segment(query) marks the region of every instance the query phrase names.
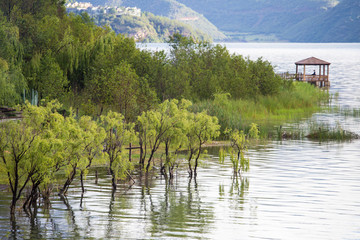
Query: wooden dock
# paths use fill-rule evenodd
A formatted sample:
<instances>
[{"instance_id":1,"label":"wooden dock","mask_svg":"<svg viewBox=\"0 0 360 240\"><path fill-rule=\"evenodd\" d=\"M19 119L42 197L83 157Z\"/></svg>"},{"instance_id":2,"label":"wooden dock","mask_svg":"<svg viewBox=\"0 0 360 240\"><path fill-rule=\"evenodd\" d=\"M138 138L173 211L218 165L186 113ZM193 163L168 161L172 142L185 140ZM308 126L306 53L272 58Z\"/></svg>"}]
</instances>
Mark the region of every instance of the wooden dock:
<instances>
[{"instance_id":1,"label":"wooden dock","mask_svg":"<svg viewBox=\"0 0 360 240\"><path fill-rule=\"evenodd\" d=\"M310 75L285 73L284 73L277 74L285 79L289 80L293 80L306 82L314 85L318 87L330 87L330 83L329 78L327 75Z\"/></svg>"}]
</instances>

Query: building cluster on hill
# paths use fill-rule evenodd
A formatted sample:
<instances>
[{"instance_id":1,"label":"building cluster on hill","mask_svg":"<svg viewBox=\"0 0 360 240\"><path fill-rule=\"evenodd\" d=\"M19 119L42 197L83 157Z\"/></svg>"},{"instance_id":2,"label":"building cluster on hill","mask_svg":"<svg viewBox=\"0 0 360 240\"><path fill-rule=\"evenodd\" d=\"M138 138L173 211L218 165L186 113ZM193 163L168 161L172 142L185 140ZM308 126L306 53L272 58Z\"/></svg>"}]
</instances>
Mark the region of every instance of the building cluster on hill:
<instances>
[{"instance_id":1,"label":"building cluster on hill","mask_svg":"<svg viewBox=\"0 0 360 240\"><path fill-rule=\"evenodd\" d=\"M113 14L117 16L125 15L136 16L140 17L141 15L141 9L134 7L119 7L99 6L93 6L91 3L87 2L73 2L75 3L70 3L66 4L66 8L68 12L72 12L77 13L86 12L90 15L107 14Z\"/></svg>"}]
</instances>

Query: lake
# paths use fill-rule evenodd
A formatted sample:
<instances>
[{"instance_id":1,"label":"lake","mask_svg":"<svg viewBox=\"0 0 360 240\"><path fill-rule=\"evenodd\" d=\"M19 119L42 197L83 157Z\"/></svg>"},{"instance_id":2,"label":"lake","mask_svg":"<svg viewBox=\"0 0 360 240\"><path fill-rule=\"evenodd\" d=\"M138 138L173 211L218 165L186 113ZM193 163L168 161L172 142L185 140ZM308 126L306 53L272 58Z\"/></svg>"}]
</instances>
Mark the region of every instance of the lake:
<instances>
[{"instance_id":1,"label":"lake","mask_svg":"<svg viewBox=\"0 0 360 240\"><path fill-rule=\"evenodd\" d=\"M191 239L360 239L360 140L339 143L335 142L322 143L304 140L285 140L283 141L272 141L249 150L250 170L240 178L233 176L230 160L225 158L225 164L218 164L218 148L210 148L208 158L202 160L197 179L189 181L186 171L178 169L173 184L167 184L165 180L157 175L146 181L137 177L134 186L120 185L115 195L111 195L111 179L106 175L106 171L101 172L99 182L95 185L95 177L91 171L85 182L86 193L82 196L80 187L71 186L67 199L62 199L56 195L52 196L50 208L39 208L36 217L30 218L20 211L17 215L17 221L10 224L9 217L10 194L1 192L0 203L0 238L19 239L174 239L182 238ZM330 62L330 93L339 95L332 100L332 104L344 108L360 108L360 62L360 44L312 44L282 43L226 43L227 48L232 52L256 59L261 56L272 63L278 72L295 72L295 62L313 56ZM311 119L332 124L340 124L345 129L360 134L360 119L335 113L316 113ZM165 45L157 44L147 44L148 49L162 49Z\"/></svg>"}]
</instances>

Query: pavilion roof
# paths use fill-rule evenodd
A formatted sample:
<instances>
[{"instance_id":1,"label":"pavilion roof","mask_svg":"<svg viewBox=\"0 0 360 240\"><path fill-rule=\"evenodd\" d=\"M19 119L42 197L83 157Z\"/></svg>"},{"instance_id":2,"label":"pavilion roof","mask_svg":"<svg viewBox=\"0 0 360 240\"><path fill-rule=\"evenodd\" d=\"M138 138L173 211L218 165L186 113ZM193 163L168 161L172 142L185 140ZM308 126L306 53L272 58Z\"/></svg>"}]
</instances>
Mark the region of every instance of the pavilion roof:
<instances>
[{"instance_id":1,"label":"pavilion roof","mask_svg":"<svg viewBox=\"0 0 360 240\"><path fill-rule=\"evenodd\" d=\"M314 57L310 57L308 58L307 58L297 62L294 63L297 65L330 65L331 63L325 61Z\"/></svg>"}]
</instances>

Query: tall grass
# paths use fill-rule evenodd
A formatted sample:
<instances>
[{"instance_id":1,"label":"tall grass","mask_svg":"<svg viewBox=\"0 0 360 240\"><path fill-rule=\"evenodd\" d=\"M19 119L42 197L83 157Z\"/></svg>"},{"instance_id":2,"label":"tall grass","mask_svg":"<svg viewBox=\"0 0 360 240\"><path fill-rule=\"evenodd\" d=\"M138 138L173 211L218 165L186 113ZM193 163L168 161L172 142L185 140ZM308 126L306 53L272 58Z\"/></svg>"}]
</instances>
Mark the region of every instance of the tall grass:
<instances>
[{"instance_id":1,"label":"tall grass","mask_svg":"<svg viewBox=\"0 0 360 240\"><path fill-rule=\"evenodd\" d=\"M193 111L197 112L207 110L209 114L218 117L218 119L223 131L227 128L236 129L242 129L246 131L251 122L260 125L260 137L267 137L270 132L274 130L274 126L282 124L286 122L299 120L303 118L310 117L312 113L321 110L321 103L326 103L329 99L329 95L328 93L309 84L300 82L294 82L291 88L284 89L279 94L271 96L262 96L252 99L232 99L224 97L216 98L213 100L207 100L196 103L193 106Z\"/></svg>"}]
</instances>

